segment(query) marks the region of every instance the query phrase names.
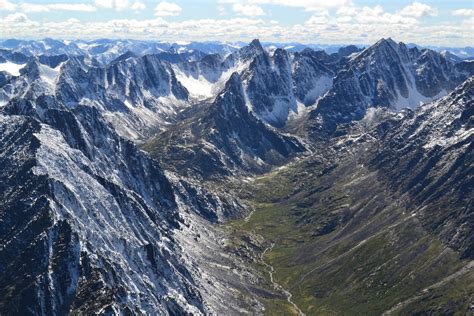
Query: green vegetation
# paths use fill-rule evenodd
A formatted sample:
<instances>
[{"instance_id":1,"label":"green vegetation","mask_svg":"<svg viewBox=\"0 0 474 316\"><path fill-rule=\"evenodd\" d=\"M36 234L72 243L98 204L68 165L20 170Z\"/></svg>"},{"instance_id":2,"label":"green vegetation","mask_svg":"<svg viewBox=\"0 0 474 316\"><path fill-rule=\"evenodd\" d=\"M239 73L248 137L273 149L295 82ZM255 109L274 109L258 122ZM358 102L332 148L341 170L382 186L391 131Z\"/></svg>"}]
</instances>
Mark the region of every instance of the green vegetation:
<instances>
[{"instance_id":1,"label":"green vegetation","mask_svg":"<svg viewBox=\"0 0 474 316\"><path fill-rule=\"evenodd\" d=\"M307 159L255 179L243 191L242 195L255 210L250 218L233 221L227 224L236 239L248 235L261 236L267 244L275 243L274 247L264 255L264 260L275 268L274 280L292 293L292 299L306 315L379 315L399 303L415 297L415 301L399 309L395 313L410 314L414 311L423 312L430 310L462 312L467 309L469 294L474 293L474 282L465 282L473 279L472 272L460 279L456 278L433 291L430 295L418 295L425 289L463 268L468 262L460 260L457 253L446 247L437 239L425 231L407 203L400 203L400 197L394 197L375 175L356 162L348 159L337 166ZM285 300L264 298L268 315L285 315L298 314ZM267 276L266 267L261 263L255 267Z\"/></svg>"}]
</instances>

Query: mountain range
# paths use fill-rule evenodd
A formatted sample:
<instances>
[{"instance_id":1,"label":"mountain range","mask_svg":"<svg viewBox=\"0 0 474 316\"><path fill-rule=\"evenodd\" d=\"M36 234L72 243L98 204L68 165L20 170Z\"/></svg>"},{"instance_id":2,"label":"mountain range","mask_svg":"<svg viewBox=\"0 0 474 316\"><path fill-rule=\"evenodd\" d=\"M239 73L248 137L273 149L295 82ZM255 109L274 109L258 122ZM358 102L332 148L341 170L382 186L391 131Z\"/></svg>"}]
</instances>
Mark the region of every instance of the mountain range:
<instances>
[{"instance_id":1,"label":"mountain range","mask_svg":"<svg viewBox=\"0 0 474 316\"><path fill-rule=\"evenodd\" d=\"M474 312L474 223L473 200L474 62L452 49L435 50L397 42L388 37L365 48L353 45L336 47L297 44L194 42L172 43L123 40L0 40L0 287L0 314L99 314L116 315L167 314L171 315L200 314L307 314L468 314Z\"/></svg>"},{"instance_id":2,"label":"mountain range","mask_svg":"<svg viewBox=\"0 0 474 316\"><path fill-rule=\"evenodd\" d=\"M202 42L191 42L181 41L173 42L136 40L126 39L121 40L109 39L83 40L61 40L49 38L45 38L41 40L13 39L0 39L0 48L20 52L29 56L40 55L74 55L78 56L85 55L95 56L99 62L107 63L127 52L131 52L138 55L151 54L160 54L175 58L179 55L207 54L227 54L246 46L247 43L239 41L233 42L212 41ZM340 44L305 44L294 42L283 43L273 42L262 42L263 46L271 50L278 48L282 48L291 52L298 52L302 51L306 48L319 51L323 50L329 54L337 53L339 49L346 47L348 45ZM461 59L472 59L474 56L474 47L457 47L429 46L425 47L410 43L408 47L428 48L444 54L449 53ZM200 58L191 56L187 58L195 59ZM361 49L365 45L357 45Z\"/></svg>"}]
</instances>

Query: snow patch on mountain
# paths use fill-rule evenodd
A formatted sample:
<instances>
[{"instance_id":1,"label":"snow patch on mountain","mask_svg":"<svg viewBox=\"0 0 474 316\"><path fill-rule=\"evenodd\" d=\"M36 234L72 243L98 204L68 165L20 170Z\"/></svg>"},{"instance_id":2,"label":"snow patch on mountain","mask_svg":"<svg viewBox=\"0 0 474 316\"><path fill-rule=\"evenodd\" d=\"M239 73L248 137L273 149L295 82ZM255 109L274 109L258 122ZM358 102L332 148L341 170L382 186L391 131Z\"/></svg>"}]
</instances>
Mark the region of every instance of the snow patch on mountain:
<instances>
[{"instance_id":1,"label":"snow patch on mountain","mask_svg":"<svg viewBox=\"0 0 474 316\"><path fill-rule=\"evenodd\" d=\"M213 84L206 79L200 74L197 78L192 76L187 76L182 72L176 72L176 77L192 96L198 99L203 99L207 98L212 97L213 93Z\"/></svg>"},{"instance_id":2,"label":"snow patch on mountain","mask_svg":"<svg viewBox=\"0 0 474 316\"><path fill-rule=\"evenodd\" d=\"M288 99L284 98L275 98L273 106L269 109L266 109L258 114L258 117L265 122L272 122L276 123L281 122L285 122L292 111L294 113L298 111L298 109L296 104L296 100L290 104L295 104L295 106L289 106Z\"/></svg>"},{"instance_id":3,"label":"snow patch on mountain","mask_svg":"<svg viewBox=\"0 0 474 316\"><path fill-rule=\"evenodd\" d=\"M40 79L44 82L52 87L56 85L60 72L63 63L60 64L54 68L52 68L46 65L38 63L38 64Z\"/></svg>"},{"instance_id":4,"label":"snow patch on mountain","mask_svg":"<svg viewBox=\"0 0 474 316\"><path fill-rule=\"evenodd\" d=\"M27 65L25 64L18 64L8 61L4 63L0 63L0 71L4 71L14 76L19 76L20 74L20 70L24 68Z\"/></svg>"},{"instance_id":5,"label":"snow patch on mountain","mask_svg":"<svg viewBox=\"0 0 474 316\"><path fill-rule=\"evenodd\" d=\"M302 118L303 117L313 109L314 109L314 106L306 106L301 102L297 101L297 106L295 110L292 109L289 114L288 117L288 121L290 121Z\"/></svg>"},{"instance_id":6,"label":"snow patch on mountain","mask_svg":"<svg viewBox=\"0 0 474 316\"><path fill-rule=\"evenodd\" d=\"M469 119L472 119L472 108L473 104L472 93L474 86L474 77L471 77L449 94L435 101L424 104L413 112L410 110L399 112L396 119L400 121L402 127L413 126L417 126L406 139L407 142L412 141L421 142L424 149L429 150L437 146L443 147L447 147L467 140L474 135L474 129ZM367 114L375 112L371 111Z\"/></svg>"},{"instance_id":7,"label":"snow patch on mountain","mask_svg":"<svg viewBox=\"0 0 474 316\"><path fill-rule=\"evenodd\" d=\"M238 60L230 64L222 63L217 65L217 69L206 69L201 66L199 62L194 62L181 64L177 64L172 66L177 79L188 91L192 97L198 100L202 100L214 97L222 90L225 84L232 74L236 72L240 74L248 68L250 62Z\"/></svg>"},{"instance_id":8,"label":"snow patch on mountain","mask_svg":"<svg viewBox=\"0 0 474 316\"><path fill-rule=\"evenodd\" d=\"M448 92L444 89L442 90L436 95L432 97L428 97L423 95L413 86L408 87L409 92L408 93L408 97L403 97L397 89L397 98L395 102L390 106L397 111L399 111L405 108L415 109L423 104L440 98L447 95Z\"/></svg>"},{"instance_id":9,"label":"snow patch on mountain","mask_svg":"<svg viewBox=\"0 0 474 316\"><path fill-rule=\"evenodd\" d=\"M322 76L314 80L312 84L313 88L309 90L306 94L304 101L305 104L309 103L313 103L321 96L325 93L332 87L333 83L333 77L329 76Z\"/></svg>"},{"instance_id":10,"label":"snow patch on mountain","mask_svg":"<svg viewBox=\"0 0 474 316\"><path fill-rule=\"evenodd\" d=\"M467 126L463 126L462 128L457 131L451 136L447 136L435 137L431 138L431 140L424 145L423 148L428 149L434 148L434 147L438 146L443 147L447 147L463 141L468 139L469 138L474 135L474 128L468 128Z\"/></svg>"}]
</instances>

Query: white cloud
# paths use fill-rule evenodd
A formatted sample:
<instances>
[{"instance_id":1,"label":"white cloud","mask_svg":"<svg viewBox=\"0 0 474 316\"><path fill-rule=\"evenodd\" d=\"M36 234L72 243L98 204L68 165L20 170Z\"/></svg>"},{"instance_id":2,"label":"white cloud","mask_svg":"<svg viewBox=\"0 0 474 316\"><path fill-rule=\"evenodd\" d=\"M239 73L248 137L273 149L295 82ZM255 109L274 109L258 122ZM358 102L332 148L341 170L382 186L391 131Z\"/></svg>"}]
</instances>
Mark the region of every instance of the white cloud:
<instances>
[{"instance_id":1,"label":"white cloud","mask_svg":"<svg viewBox=\"0 0 474 316\"><path fill-rule=\"evenodd\" d=\"M219 5L218 8L219 16L223 16L228 14L227 13L225 7L221 5Z\"/></svg>"},{"instance_id":2,"label":"white cloud","mask_svg":"<svg viewBox=\"0 0 474 316\"><path fill-rule=\"evenodd\" d=\"M353 5L351 0L249 0L250 3L261 4L273 4L282 6L302 8L308 11L317 11L323 9L330 9Z\"/></svg>"},{"instance_id":3,"label":"white cloud","mask_svg":"<svg viewBox=\"0 0 474 316\"><path fill-rule=\"evenodd\" d=\"M438 10L426 4L418 2L413 2L412 4L405 7L400 11L400 14L404 16L416 17L417 18L425 16L437 16L438 14Z\"/></svg>"},{"instance_id":4,"label":"white cloud","mask_svg":"<svg viewBox=\"0 0 474 316\"><path fill-rule=\"evenodd\" d=\"M323 9L328 9L344 7L352 5L352 1L350 0L321 0L317 1L313 0L299 0L295 2L289 1L281 1L284 2L292 3L293 6L297 6L299 4L303 7L307 8L308 11L311 11Z\"/></svg>"},{"instance_id":5,"label":"white cloud","mask_svg":"<svg viewBox=\"0 0 474 316\"><path fill-rule=\"evenodd\" d=\"M19 6L19 10L25 12L29 13L44 12L48 12L51 10L45 5L29 3L20 3Z\"/></svg>"},{"instance_id":6,"label":"white cloud","mask_svg":"<svg viewBox=\"0 0 474 316\"><path fill-rule=\"evenodd\" d=\"M155 8L155 16L176 16L180 14L182 10L182 9L179 5L165 1L161 1Z\"/></svg>"},{"instance_id":7,"label":"white cloud","mask_svg":"<svg viewBox=\"0 0 474 316\"><path fill-rule=\"evenodd\" d=\"M356 21L362 24L372 24L391 25L390 27L397 25L402 28L408 28L419 23L415 18L403 16L399 14L393 13L395 14L385 12L382 6L378 5L374 7L364 7L360 10L358 10L355 16Z\"/></svg>"},{"instance_id":8,"label":"white cloud","mask_svg":"<svg viewBox=\"0 0 474 316\"><path fill-rule=\"evenodd\" d=\"M347 16L353 16L357 14L357 8L353 6L343 6L339 8L336 13L338 14L336 15Z\"/></svg>"},{"instance_id":9,"label":"white cloud","mask_svg":"<svg viewBox=\"0 0 474 316\"><path fill-rule=\"evenodd\" d=\"M452 15L459 16L467 17L474 16L474 9L458 9L453 11L452 10Z\"/></svg>"},{"instance_id":10,"label":"white cloud","mask_svg":"<svg viewBox=\"0 0 474 316\"><path fill-rule=\"evenodd\" d=\"M61 11L73 11L88 12L92 12L96 11L96 7L92 5L83 3L57 3L41 4L37 4L24 2L19 5L19 9L24 12L30 13L31 12L38 12Z\"/></svg>"},{"instance_id":11,"label":"white cloud","mask_svg":"<svg viewBox=\"0 0 474 316\"><path fill-rule=\"evenodd\" d=\"M134 2L131 6L131 9L137 11L138 11L146 9L146 5L143 2L138 1Z\"/></svg>"},{"instance_id":12,"label":"white cloud","mask_svg":"<svg viewBox=\"0 0 474 316\"><path fill-rule=\"evenodd\" d=\"M127 0L95 0L95 5L102 8L113 9L120 11L127 9L129 6L129 1ZM142 3L138 1L134 3Z\"/></svg>"},{"instance_id":13,"label":"white cloud","mask_svg":"<svg viewBox=\"0 0 474 316\"><path fill-rule=\"evenodd\" d=\"M7 11L14 11L16 8L16 4L13 3L8 1L9 0L0 0L0 11L4 10Z\"/></svg>"},{"instance_id":14,"label":"white cloud","mask_svg":"<svg viewBox=\"0 0 474 316\"><path fill-rule=\"evenodd\" d=\"M45 5L50 9L52 10L65 11L73 11L92 12L97 10L94 6L88 4L78 3L72 3L74 4L68 3L52 3L54 4L49 4Z\"/></svg>"},{"instance_id":15,"label":"white cloud","mask_svg":"<svg viewBox=\"0 0 474 316\"><path fill-rule=\"evenodd\" d=\"M95 5L99 7L108 8L113 8L114 4L114 0L95 0Z\"/></svg>"},{"instance_id":16,"label":"white cloud","mask_svg":"<svg viewBox=\"0 0 474 316\"><path fill-rule=\"evenodd\" d=\"M129 5L129 1L127 0L115 0L114 3L114 5L115 9L119 11L127 9Z\"/></svg>"},{"instance_id":17,"label":"white cloud","mask_svg":"<svg viewBox=\"0 0 474 316\"><path fill-rule=\"evenodd\" d=\"M381 16L384 12L383 6L377 5L374 7L363 7L360 13L356 14L361 16L360 17L360 18L365 19L376 18Z\"/></svg>"},{"instance_id":18,"label":"white cloud","mask_svg":"<svg viewBox=\"0 0 474 316\"><path fill-rule=\"evenodd\" d=\"M9 23L24 23L29 21L28 17L25 14L21 13L14 13L5 17L4 20L5 21Z\"/></svg>"},{"instance_id":19,"label":"white cloud","mask_svg":"<svg viewBox=\"0 0 474 316\"><path fill-rule=\"evenodd\" d=\"M229 4L245 6L256 5L274 5L304 9L305 11L316 12L320 10L324 10L348 6L352 6L352 0L219 0L218 2L221 4Z\"/></svg>"},{"instance_id":20,"label":"white cloud","mask_svg":"<svg viewBox=\"0 0 474 316\"><path fill-rule=\"evenodd\" d=\"M233 4L232 8L234 12L240 15L251 16L260 16L265 15L265 13L261 7L257 5L249 4L245 4L235 3L237 4Z\"/></svg>"},{"instance_id":21,"label":"white cloud","mask_svg":"<svg viewBox=\"0 0 474 316\"><path fill-rule=\"evenodd\" d=\"M76 18L68 18L70 19L66 20L66 24L67 23L75 24L80 23L80 20Z\"/></svg>"},{"instance_id":22,"label":"white cloud","mask_svg":"<svg viewBox=\"0 0 474 316\"><path fill-rule=\"evenodd\" d=\"M328 17L324 16L320 16L314 15L307 20L306 25L312 27L320 25L326 25L330 22L329 21Z\"/></svg>"},{"instance_id":23,"label":"white cloud","mask_svg":"<svg viewBox=\"0 0 474 316\"><path fill-rule=\"evenodd\" d=\"M337 22L340 23L348 23L352 21L353 17L349 15L344 15L337 17Z\"/></svg>"},{"instance_id":24,"label":"white cloud","mask_svg":"<svg viewBox=\"0 0 474 316\"><path fill-rule=\"evenodd\" d=\"M72 3L58 3L44 4L24 3L19 4L19 9L24 12L31 13L45 12L54 11L70 11L91 12L96 11L96 7L92 5L88 4L78 3L70 4Z\"/></svg>"}]
</instances>

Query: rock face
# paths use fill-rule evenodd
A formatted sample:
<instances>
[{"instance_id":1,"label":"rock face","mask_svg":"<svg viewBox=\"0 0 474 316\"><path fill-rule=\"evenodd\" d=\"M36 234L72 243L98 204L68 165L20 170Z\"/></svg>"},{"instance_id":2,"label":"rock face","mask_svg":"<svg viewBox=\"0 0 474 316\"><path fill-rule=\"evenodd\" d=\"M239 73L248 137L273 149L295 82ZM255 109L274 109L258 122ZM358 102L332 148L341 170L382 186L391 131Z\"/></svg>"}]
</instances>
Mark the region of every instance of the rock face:
<instances>
[{"instance_id":1,"label":"rock face","mask_svg":"<svg viewBox=\"0 0 474 316\"><path fill-rule=\"evenodd\" d=\"M353 45L343 47L339 48L337 52L330 54L323 50L319 50L315 51L310 49L306 49L301 52L310 55L335 73L342 69L352 54L355 54L363 50Z\"/></svg>"},{"instance_id":2,"label":"rock face","mask_svg":"<svg viewBox=\"0 0 474 316\"><path fill-rule=\"evenodd\" d=\"M334 79L333 88L318 102L317 107L310 115L313 120L315 129L333 132L338 124L362 119L366 113L367 109L373 107L387 107L395 110L418 107L421 103L430 101L446 94L472 74L468 71L460 71L454 64L437 53L427 49L419 51L416 47L409 49L402 43L398 44L390 39L383 39L372 46L352 57Z\"/></svg>"},{"instance_id":3,"label":"rock face","mask_svg":"<svg viewBox=\"0 0 474 316\"><path fill-rule=\"evenodd\" d=\"M228 288L231 277L219 279L203 272L207 267L197 266L190 254L210 247L220 252L219 245L204 246L211 241L195 242L193 251L187 251L189 240L205 233L195 227L197 221L210 224L222 213L223 204L217 197L173 176L173 185L167 178L158 164L130 142L119 137L105 121L97 108L81 105L70 109L49 96L43 95L35 101L18 100L10 102L0 117L1 176L0 219L2 223L0 233L1 246L0 290L3 294L0 300L0 313L7 314L123 313L202 314L223 309L216 297L227 303L232 311L246 305L238 301L221 288ZM187 233L181 236L180 229L191 226ZM226 212L232 211L228 204Z\"/></svg>"},{"instance_id":4,"label":"rock face","mask_svg":"<svg viewBox=\"0 0 474 316\"><path fill-rule=\"evenodd\" d=\"M306 50L302 52L294 54L293 67L293 79L295 87L295 94L299 101L308 106L314 104L314 102L332 87L334 72L329 68L310 50Z\"/></svg>"},{"instance_id":5,"label":"rock face","mask_svg":"<svg viewBox=\"0 0 474 316\"><path fill-rule=\"evenodd\" d=\"M116 62L105 67L96 67L88 68L73 58L64 65L57 83L57 96L63 102L71 106L78 104L89 104L99 108L106 113L106 117L122 136L134 140L141 140L148 135L157 126L162 125L173 120L174 112L187 104L188 92L177 80L169 64L165 63L156 55L148 55L140 58L130 58Z\"/></svg>"},{"instance_id":6,"label":"rock face","mask_svg":"<svg viewBox=\"0 0 474 316\"><path fill-rule=\"evenodd\" d=\"M394 109L419 106L420 102L429 101L446 94L473 72L469 62L453 63L434 51L413 48L409 49L403 44L384 39L361 52L355 47L342 48L339 52L329 55L307 49L301 52L290 53L283 49L266 51L257 39L226 56L215 54L207 55L199 60L183 60L184 56L163 57L162 53L140 56L129 51L119 56L106 65L100 65L89 56L82 57L61 55L32 57L6 51L1 54L8 62L25 62L19 75L4 74L0 97L3 104L16 97L26 96L30 99L43 94L55 95L61 102L71 107L81 104L92 105L104 112L104 116L122 136L137 141L143 141L153 133L175 122L179 112L192 105L203 101L212 102L228 81L232 73L236 72L241 76L247 107L259 120L278 128L283 127L291 115L298 115L317 101L317 107L311 114L314 129L334 130L337 124L361 119L369 107L387 107Z\"/></svg>"},{"instance_id":7,"label":"rock face","mask_svg":"<svg viewBox=\"0 0 474 316\"><path fill-rule=\"evenodd\" d=\"M248 68L242 74L242 78L247 96L249 101L249 106L256 115L266 122L276 126L282 126L285 122L290 110L296 111L296 100L292 92L291 67L289 54L284 49L276 49L271 59L264 50L258 41L254 40L249 46L242 49L241 54L244 59L252 58Z\"/></svg>"},{"instance_id":8,"label":"rock face","mask_svg":"<svg viewBox=\"0 0 474 316\"><path fill-rule=\"evenodd\" d=\"M204 177L210 177L214 175L229 175L239 170L258 172L266 171L273 165L281 164L297 153L304 150L303 145L294 137L281 135L258 119L250 112L246 103L241 77L235 72L230 78L222 91L211 104L204 104L197 114L193 112L191 118L184 120L157 137L145 146L157 157L166 159L165 163L175 169L199 174Z\"/></svg>"},{"instance_id":9,"label":"rock face","mask_svg":"<svg viewBox=\"0 0 474 316\"><path fill-rule=\"evenodd\" d=\"M147 107L152 107L149 104L151 97L156 98L171 96L179 100L185 100L187 97L187 92L176 80L171 69L165 64L155 55L149 55L139 58L128 58L124 60L115 62L105 68L97 68L89 69L84 73L84 65L74 59L64 65L61 74L58 79L58 93L64 103L77 102L94 92L96 96L105 95L108 99L100 101L106 104L113 104L122 101L127 101L136 106L140 105ZM81 79L85 81L81 83L89 83L86 91L80 91L80 86L76 83ZM114 95L118 99L115 103L113 99ZM81 78L82 74L85 78Z\"/></svg>"},{"instance_id":10,"label":"rock face","mask_svg":"<svg viewBox=\"0 0 474 316\"><path fill-rule=\"evenodd\" d=\"M389 128L380 141L377 153L372 162L390 182L393 188L409 195L414 207L420 208L420 216L426 228L435 233L449 246L461 252L463 257L472 259L474 255L473 213L468 210L472 208L470 193L473 189L474 99L474 77L471 77L447 96L435 102L423 106L416 112L409 111L394 125Z\"/></svg>"},{"instance_id":11,"label":"rock face","mask_svg":"<svg viewBox=\"0 0 474 316\"><path fill-rule=\"evenodd\" d=\"M190 278L172 271L185 271L173 253L169 230L178 224L179 220L171 186L155 163L135 151L132 144L107 137L106 129L100 127L93 109L83 111L91 125L83 127L73 116L54 111L48 114L53 123L72 128L67 140L61 132L32 118L15 116L1 117L3 170L1 207L2 229L1 239L7 241L1 248L3 298L0 305L1 313L24 314L60 314L72 311L88 313L101 310L111 312L126 310L137 314L141 310L165 312L203 309ZM189 302L168 301L165 294L170 291L179 291ZM110 150L115 150L114 155L106 155L105 151L99 152L95 146L100 145ZM96 137L84 132L89 128L94 128ZM114 178L109 177L108 172L115 172Z\"/></svg>"},{"instance_id":12,"label":"rock face","mask_svg":"<svg viewBox=\"0 0 474 316\"><path fill-rule=\"evenodd\" d=\"M119 56L106 65L99 64L89 56L84 57L60 55L56 56L42 55L38 57L28 57L21 54L27 63L22 70L23 74L4 81L0 96L1 102L6 103L15 98L26 96L30 99L46 94L56 96L59 101L71 107L81 104L97 107L122 136L135 141L142 141L167 124L174 123L178 112L197 102L214 99L235 71L241 75L247 106L260 120L276 127L284 126L290 113L297 113L301 110L299 104L310 105L331 87L333 73L310 54L305 53L290 55L286 50L278 49L270 53L265 50L257 39L249 44L225 57L216 54L208 55L199 60L173 61L172 57L162 57L163 53L141 56L128 52ZM12 53L3 54L12 59Z\"/></svg>"}]
</instances>

